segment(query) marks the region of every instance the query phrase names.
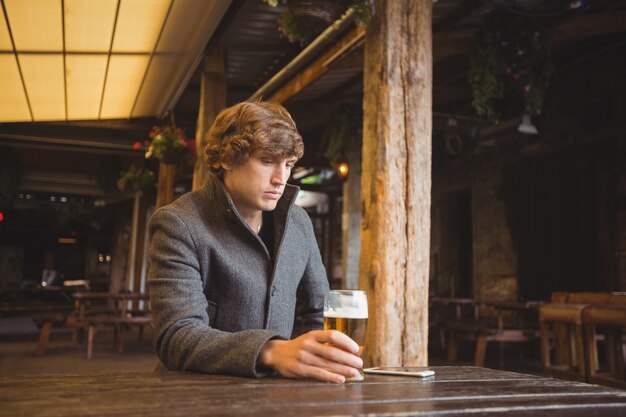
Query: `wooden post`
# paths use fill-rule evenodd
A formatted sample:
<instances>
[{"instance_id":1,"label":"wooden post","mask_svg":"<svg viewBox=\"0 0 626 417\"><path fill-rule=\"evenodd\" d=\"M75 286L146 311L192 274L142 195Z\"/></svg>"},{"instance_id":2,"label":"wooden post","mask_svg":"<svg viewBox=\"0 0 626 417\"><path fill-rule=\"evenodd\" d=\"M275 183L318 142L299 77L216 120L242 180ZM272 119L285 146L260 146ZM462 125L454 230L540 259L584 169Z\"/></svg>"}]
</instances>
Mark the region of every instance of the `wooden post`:
<instances>
[{"instance_id":1,"label":"wooden post","mask_svg":"<svg viewBox=\"0 0 626 417\"><path fill-rule=\"evenodd\" d=\"M141 191L136 191L134 196L130 240L130 248L128 254L125 289L132 292L135 281L135 273L136 267L135 267L137 243L137 238L139 226L139 214L141 198Z\"/></svg>"},{"instance_id":2,"label":"wooden post","mask_svg":"<svg viewBox=\"0 0 626 417\"><path fill-rule=\"evenodd\" d=\"M201 187L206 179L208 173L207 168L203 160L203 153L206 143L205 136L206 132L219 112L226 107L226 102L227 92L226 88L227 84L225 68L225 55L222 47L217 47L204 59L204 64L203 71L201 75L199 111L196 130L196 153L197 157L194 169L192 184L192 189L195 190Z\"/></svg>"},{"instance_id":3,"label":"wooden post","mask_svg":"<svg viewBox=\"0 0 626 417\"><path fill-rule=\"evenodd\" d=\"M343 187L342 237L342 265L343 275L342 288L347 289L355 289L359 288L359 261L361 246L360 232L361 216L361 149L356 149L349 152L347 156L349 165L349 173Z\"/></svg>"},{"instance_id":4,"label":"wooden post","mask_svg":"<svg viewBox=\"0 0 626 417\"><path fill-rule=\"evenodd\" d=\"M147 252L148 236L147 229L149 218L148 214L151 204L148 205L146 199L141 191L135 191L130 238L127 264L126 279L124 289L130 292L145 292L145 272L147 264ZM127 300L127 309L143 309L144 304L142 300Z\"/></svg>"},{"instance_id":5,"label":"wooden post","mask_svg":"<svg viewBox=\"0 0 626 417\"><path fill-rule=\"evenodd\" d=\"M370 311L365 357L366 362L374 366L427 366L429 253L430 235L432 101L432 0L392 1L377 0L375 6L376 11L367 29L365 47L364 84L364 131L362 161L362 195L363 207L361 231L362 249L360 260L360 287L368 291Z\"/></svg>"},{"instance_id":6,"label":"wooden post","mask_svg":"<svg viewBox=\"0 0 626 417\"><path fill-rule=\"evenodd\" d=\"M163 162L160 162L159 167L159 171L157 189L156 208L166 205L174 201L174 195L173 191L174 187L175 169L175 165Z\"/></svg>"}]
</instances>

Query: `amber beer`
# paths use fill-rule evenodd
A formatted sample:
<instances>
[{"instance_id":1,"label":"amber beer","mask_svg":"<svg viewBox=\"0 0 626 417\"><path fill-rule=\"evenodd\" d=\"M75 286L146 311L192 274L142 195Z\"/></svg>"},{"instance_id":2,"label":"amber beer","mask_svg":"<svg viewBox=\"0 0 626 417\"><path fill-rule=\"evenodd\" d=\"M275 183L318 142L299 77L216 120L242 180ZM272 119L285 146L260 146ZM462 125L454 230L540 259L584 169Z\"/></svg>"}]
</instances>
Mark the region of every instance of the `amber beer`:
<instances>
[{"instance_id":1,"label":"amber beer","mask_svg":"<svg viewBox=\"0 0 626 417\"><path fill-rule=\"evenodd\" d=\"M337 330L347 335L363 348L365 340L367 325L367 318L338 317L325 315L324 318L324 330Z\"/></svg>"},{"instance_id":2,"label":"amber beer","mask_svg":"<svg viewBox=\"0 0 626 417\"><path fill-rule=\"evenodd\" d=\"M337 330L345 334L355 341L360 347L362 352L364 348L367 327L368 313L367 297L365 291L349 290L334 290L329 292L325 300L324 311L324 330ZM365 379L361 371L359 376L354 378L347 378L346 380L358 381Z\"/></svg>"}]
</instances>

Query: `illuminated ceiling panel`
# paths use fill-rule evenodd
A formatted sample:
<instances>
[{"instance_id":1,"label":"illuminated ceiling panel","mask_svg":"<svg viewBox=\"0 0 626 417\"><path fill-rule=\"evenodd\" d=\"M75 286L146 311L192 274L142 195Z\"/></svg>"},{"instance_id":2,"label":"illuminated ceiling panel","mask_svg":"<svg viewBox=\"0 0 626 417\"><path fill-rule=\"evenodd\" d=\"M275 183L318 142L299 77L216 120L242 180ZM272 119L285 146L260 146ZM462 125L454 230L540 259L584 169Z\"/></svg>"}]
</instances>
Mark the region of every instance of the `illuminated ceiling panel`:
<instances>
[{"instance_id":1,"label":"illuminated ceiling panel","mask_svg":"<svg viewBox=\"0 0 626 417\"><path fill-rule=\"evenodd\" d=\"M107 60L107 55L67 54L66 59L67 104L68 119L74 120L79 119L94 119L93 115L99 113L102 89L104 82Z\"/></svg>"},{"instance_id":2,"label":"illuminated ceiling panel","mask_svg":"<svg viewBox=\"0 0 626 417\"><path fill-rule=\"evenodd\" d=\"M145 73L149 58L146 56L124 55L112 56L110 60L102 104L101 118L106 119L124 118L129 116L142 80Z\"/></svg>"},{"instance_id":3,"label":"illuminated ceiling panel","mask_svg":"<svg viewBox=\"0 0 626 417\"><path fill-rule=\"evenodd\" d=\"M26 99L26 97L21 80L15 56L12 54L0 54L0 91L2 91L2 97L0 100L0 114L8 120L19 121L30 121L31 117Z\"/></svg>"},{"instance_id":4,"label":"illuminated ceiling panel","mask_svg":"<svg viewBox=\"0 0 626 417\"><path fill-rule=\"evenodd\" d=\"M223 12L219 9L218 2L214 2L213 7L203 7L195 0L177 0L173 4L163 28L163 32L156 49L157 53L162 53L166 52L173 53L187 52L193 49L195 41L202 37L206 37L206 31L218 24ZM194 13L189 13L191 9Z\"/></svg>"},{"instance_id":5,"label":"illuminated ceiling panel","mask_svg":"<svg viewBox=\"0 0 626 417\"><path fill-rule=\"evenodd\" d=\"M0 122L22 121L130 118L148 116L161 116L174 105L197 64L201 61L204 49L232 0L3 0L7 15L5 20L3 9L0 20ZM14 57L19 55L19 66ZM11 41L12 34L15 45L15 50Z\"/></svg>"},{"instance_id":6,"label":"illuminated ceiling panel","mask_svg":"<svg viewBox=\"0 0 626 417\"><path fill-rule=\"evenodd\" d=\"M61 1L39 0L4 0L10 26L17 51L61 51L63 47Z\"/></svg>"},{"instance_id":7,"label":"illuminated ceiling panel","mask_svg":"<svg viewBox=\"0 0 626 417\"><path fill-rule=\"evenodd\" d=\"M203 49L202 40L210 37L214 27L216 27L227 6L218 2L211 2L212 7L206 7L195 0L178 0L173 3L147 73L144 85L159 86L159 88L142 88L133 111L132 117L144 117L166 109L167 104L176 98L177 91L179 86L168 81L184 78L188 68L193 65L197 55L195 51Z\"/></svg>"},{"instance_id":8,"label":"illuminated ceiling panel","mask_svg":"<svg viewBox=\"0 0 626 417\"><path fill-rule=\"evenodd\" d=\"M117 7L117 0L101 0L95 1L73 0L65 0L64 5L66 48L66 52L103 52L108 53L110 47Z\"/></svg>"},{"instance_id":9,"label":"illuminated ceiling panel","mask_svg":"<svg viewBox=\"0 0 626 417\"><path fill-rule=\"evenodd\" d=\"M164 88L143 89L139 95L137 103L133 112L133 117L147 117L155 113L159 109L164 107L169 98L170 93L168 88L169 80L179 77L181 69L178 56L154 56L151 62L151 68L147 73L145 84L148 85L162 86Z\"/></svg>"},{"instance_id":10,"label":"illuminated ceiling panel","mask_svg":"<svg viewBox=\"0 0 626 417\"><path fill-rule=\"evenodd\" d=\"M0 51L4 50L8 51L12 50L12 45L11 41L4 16L3 10L0 16Z\"/></svg>"},{"instance_id":11,"label":"illuminated ceiling panel","mask_svg":"<svg viewBox=\"0 0 626 417\"><path fill-rule=\"evenodd\" d=\"M59 54L19 54L18 59L25 81L26 88L32 111L35 120L61 120L65 119L64 80L63 73L63 56Z\"/></svg>"},{"instance_id":12,"label":"illuminated ceiling panel","mask_svg":"<svg viewBox=\"0 0 626 417\"><path fill-rule=\"evenodd\" d=\"M121 2L117 21L116 30L113 43L113 52L143 52L150 53L154 48L170 4L170 0L126 0Z\"/></svg>"}]
</instances>

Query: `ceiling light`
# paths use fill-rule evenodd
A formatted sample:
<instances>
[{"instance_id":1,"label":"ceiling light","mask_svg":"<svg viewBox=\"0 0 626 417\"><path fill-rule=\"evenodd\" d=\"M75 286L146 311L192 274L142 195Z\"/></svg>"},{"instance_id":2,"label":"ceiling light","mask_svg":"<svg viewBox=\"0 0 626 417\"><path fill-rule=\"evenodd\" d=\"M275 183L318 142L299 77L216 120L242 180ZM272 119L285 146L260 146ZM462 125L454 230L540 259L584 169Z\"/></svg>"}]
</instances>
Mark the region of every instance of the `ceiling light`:
<instances>
[{"instance_id":1,"label":"ceiling light","mask_svg":"<svg viewBox=\"0 0 626 417\"><path fill-rule=\"evenodd\" d=\"M233 0L196 1L192 0L100 0L96 1L74 0L3 0L0 17L0 122L115 119L161 116L174 105L178 95L203 55L204 48Z\"/></svg>"}]
</instances>

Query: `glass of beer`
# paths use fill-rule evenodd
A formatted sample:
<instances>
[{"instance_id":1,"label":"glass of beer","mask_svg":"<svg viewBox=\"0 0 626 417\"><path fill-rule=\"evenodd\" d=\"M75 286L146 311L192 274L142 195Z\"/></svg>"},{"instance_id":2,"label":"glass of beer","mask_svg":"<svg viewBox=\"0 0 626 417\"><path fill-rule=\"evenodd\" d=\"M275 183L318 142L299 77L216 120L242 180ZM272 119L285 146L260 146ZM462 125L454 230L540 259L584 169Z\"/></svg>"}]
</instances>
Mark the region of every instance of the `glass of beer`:
<instances>
[{"instance_id":1,"label":"glass of beer","mask_svg":"<svg viewBox=\"0 0 626 417\"><path fill-rule=\"evenodd\" d=\"M368 310L367 297L365 291L355 290L332 290L326 295L324 307L324 330L337 330L347 335L357 343L361 348L361 353L363 350L367 328ZM365 378L361 369L358 377L346 378L346 381L360 381Z\"/></svg>"}]
</instances>

